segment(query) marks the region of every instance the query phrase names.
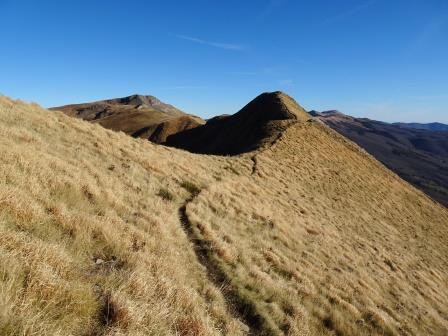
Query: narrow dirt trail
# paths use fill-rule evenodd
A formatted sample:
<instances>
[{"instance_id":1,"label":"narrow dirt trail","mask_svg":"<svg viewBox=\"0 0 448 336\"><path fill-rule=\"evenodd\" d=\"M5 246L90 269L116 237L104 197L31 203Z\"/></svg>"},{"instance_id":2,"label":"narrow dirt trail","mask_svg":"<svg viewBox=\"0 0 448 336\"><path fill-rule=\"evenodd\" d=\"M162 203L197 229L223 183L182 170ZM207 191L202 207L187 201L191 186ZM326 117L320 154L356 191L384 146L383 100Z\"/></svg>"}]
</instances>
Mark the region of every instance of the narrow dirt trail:
<instances>
[{"instance_id":1,"label":"narrow dirt trail","mask_svg":"<svg viewBox=\"0 0 448 336\"><path fill-rule=\"evenodd\" d=\"M197 259L206 269L208 279L213 283L216 288L220 290L225 300L227 311L236 319L246 326L247 335L260 335L261 318L254 313L253 309L243 302L236 292L227 276L212 258L212 248L209 242L198 237L194 232L193 225L190 220L187 213L187 207L201 192L202 190L197 193L190 196L182 205L178 210L178 214L181 225L190 241L193 245Z\"/></svg>"},{"instance_id":2,"label":"narrow dirt trail","mask_svg":"<svg viewBox=\"0 0 448 336\"><path fill-rule=\"evenodd\" d=\"M252 167L250 176L251 176L255 175L258 171L258 160L257 156L261 154L265 151L272 148L278 141L280 141L283 135L283 133L279 133L268 145L254 152L254 153L250 158L250 159L252 162Z\"/></svg>"},{"instance_id":3,"label":"narrow dirt trail","mask_svg":"<svg viewBox=\"0 0 448 336\"><path fill-rule=\"evenodd\" d=\"M188 205L196 199L204 189L191 194L178 209L178 214L179 220L183 229L193 246L197 259L206 269L208 279L214 284L216 288L220 290L225 300L228 312L235 318L244 324L247 328L247 335L258 335L265 334L267 331L262 329L263 319L250 304L246 302L238 295L238 291L233 287L230 279L220 267L213 257L213 251L210 242L203 239L196 234L192 223L189 218L187 212ZM256 151L249 158L252 163L250 174L244 176L253 177L258 171L258 164L257 155L270 148L275 145L275 143L281 139L282 134L280 134L266 147Z\"/></svg>"}]
</instances>

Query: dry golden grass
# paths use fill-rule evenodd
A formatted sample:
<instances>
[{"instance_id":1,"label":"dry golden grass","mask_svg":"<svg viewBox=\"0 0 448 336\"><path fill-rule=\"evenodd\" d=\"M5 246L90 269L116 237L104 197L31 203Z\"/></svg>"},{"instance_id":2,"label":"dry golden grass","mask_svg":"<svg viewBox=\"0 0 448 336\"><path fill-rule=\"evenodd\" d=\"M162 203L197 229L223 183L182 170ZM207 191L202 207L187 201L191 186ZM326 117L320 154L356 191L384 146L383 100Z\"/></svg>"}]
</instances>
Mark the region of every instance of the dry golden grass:
<instances>
[{"instance_id":1,"label":"dry golden grass","mask_svg":"<svg viewBox=\"0 0 448 336\"><path fill-rule=\"evenodd\" d=\"M314 122L299 123L289 128L276 144L261 152L234 157L196 155L174 149L158 146L38 107L0 97L0 335L243 335L249 330L256 334L277 335L446 335L448 331L448 211L400 179L354 145L324 126Z\"/></svg>"},{"instance_id":2,"label":"dry golden grass","mask_svg":"<svg viewBox=\"0 0 448 336\"><path fill-rule=\"evenodd\" d=\"M210 184L225 171L226 159L210 157L199 158L188 153L155 146L144 140L135 140L121 133L117 133L53 112L1 97L0 105L0 335L86 335L97 334L120 335L193 335L238 334L245 328L228 313L220 290L211 284L203 267L197 262L191 245L181 227L177 214L179 206L189 194L181 185L185 180L200 185ZM160 196L160 189L175 196L172 201Z\"/></svg>"},{"instance_id":3,"label":"dry golden grass","mask_svg":"<svg viewBox=\"0 0 448 336\"><path fill-rule=\"evenodd\" d=\"M252 176L224 181L207 188L187 209L199 235L214 247L214 256L243 298L262 316L263 329L274 335L444 335L448 334L448 213L445 209L400 179L353 144L317 122L310 122L293 125L274 146L256 155L256 170Z\"/></svg>"}]
</instances>

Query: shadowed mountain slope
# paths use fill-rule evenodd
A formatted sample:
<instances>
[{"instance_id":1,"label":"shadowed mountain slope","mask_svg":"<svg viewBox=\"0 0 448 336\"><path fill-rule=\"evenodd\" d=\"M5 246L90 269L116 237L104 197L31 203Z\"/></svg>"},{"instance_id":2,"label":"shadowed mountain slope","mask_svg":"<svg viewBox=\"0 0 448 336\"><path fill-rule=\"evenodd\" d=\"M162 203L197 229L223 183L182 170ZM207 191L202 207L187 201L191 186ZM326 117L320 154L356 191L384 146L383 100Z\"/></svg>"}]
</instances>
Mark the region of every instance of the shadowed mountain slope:
<instances>
[{"instance_id":1,"label":"shadowed mountain slope","mask_svg":"<svg viewBox=\"0 0 448 336\"><path fill-rule=\"evenodd\" d=\"M257 97L235 114L230 116L219 116L211 119L204 125L175 134L168 137L166 143L167 145L188 150L192 152L199 153L227 155L233 155L251 151L259 148L275 140L278 135L289 125L297 121L304 121L310 118L307 112L290 97L282 92L274 92L270 93L264 93Z\"/></svg>"},{"instance_id":2,"label":"shadowed mountain slope","mask_svg":"<svg viewBox=\"0 0 448 336\"><path fill-rule=\"evenodd\" d=\"M133 138L60 113L0 97L0 294L0 335L178 335L345 336L390 335L448 335L448 210L397 176L352 142L320 122L291 122L272 145L246 154L235 156L199 155ZM281 115L296 114L293 109Z\"/></svg>"},{"instance_id":3,"label":"shadowed mountain slope","mask_svg":"<svg viewBox=\"0 0 448 336\"><path fill-rule=\"evenodd\" d=\"M126 97L106 100L89 103L69 105L51 108L54 110L58 110L63 112L68 115L93 122L98 123L104 127L116 131L122 131L134 137L139 137L148 139L154 142L164 142L169 135L188 129L193 128L205 123L201 118L187 114L171 105L164 103L152 96L134 95Z\"/></svg>"},{"instance_id":4,"label":"shadowed mountain slope","mask_svg":"<svg viewBox=\"0 0 448 336\"><path fill-rule=\"evenodd\" d=\"M363 118L356 118L348 116L336 111L329 111L320 113L310 112L326 124L348 138L355 142L400 176L446 206L448 206L448 132L409 128Z\"/></svg>"}]
</instances>

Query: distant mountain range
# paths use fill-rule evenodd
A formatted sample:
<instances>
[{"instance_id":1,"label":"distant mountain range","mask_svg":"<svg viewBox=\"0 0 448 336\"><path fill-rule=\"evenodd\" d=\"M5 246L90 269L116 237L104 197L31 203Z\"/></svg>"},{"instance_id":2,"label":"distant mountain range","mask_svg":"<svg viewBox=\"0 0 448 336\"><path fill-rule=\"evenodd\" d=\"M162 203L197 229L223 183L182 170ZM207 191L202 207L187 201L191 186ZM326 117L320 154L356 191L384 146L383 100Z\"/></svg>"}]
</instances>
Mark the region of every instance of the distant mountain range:
<instances>
[{"instance_id":1,"label":"distant mountain range","mask_svg":"<svg viewBox=\"0 0 448 336\"><path fill-rule=\"evenodd\" d=\"M392 124L403 128L418 129L434 131L448 131L448 125L436 122L432 123L394 123Z\"/></svg>"},{"instance_id":2,"label":"distant mountain range","mask_svg":"<svg viewBox=\"0 0 448 336\"><path fill-rule=\"evenodd\" d=\"M338 132L356 143L404 179L448 207L448 131L444 128L448 125L437 123L428 124L407 123L396 123L392 124L363 118L355 118L344 114L338 111L329 111L321 112L311 111L310 113Z\"/></svg>"}]
</instances>

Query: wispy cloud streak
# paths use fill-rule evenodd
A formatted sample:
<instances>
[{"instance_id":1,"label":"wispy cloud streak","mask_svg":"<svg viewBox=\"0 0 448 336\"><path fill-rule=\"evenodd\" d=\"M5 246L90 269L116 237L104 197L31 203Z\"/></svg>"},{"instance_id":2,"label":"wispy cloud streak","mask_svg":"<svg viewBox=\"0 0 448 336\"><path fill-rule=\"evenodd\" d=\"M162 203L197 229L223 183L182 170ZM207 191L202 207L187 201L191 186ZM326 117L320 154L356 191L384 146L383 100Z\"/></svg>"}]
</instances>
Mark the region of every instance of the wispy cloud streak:
<instances>
[{"instance_id":1,"label":"wispy cloud streak","mask_svg":"<svg viewBox=\"0 0 448 336\"><path fill-rule=\"evenodd\" d=\"M340 13L332 17L330 17L321 22L320 21L320 25L325 25L333 23L341 20L346 19L374 4L379 0L369 0L351 8L348 10Z\"/></svg>"},{"instance_id":2,"label":"wispy cloud streak","mask_svg":"<svg viewBox=\"0 0 448 336\"><path fill-rule=\"evenodd\" d=\"M194 37L183 35L176 35L177 38L185 40L199 44L205 45L217 48L229 50L238 50L238 51L246 49L246 46L238 44L229 43L225 43L209 41L201 39Z\"/></svg>"},{"instance_id":3,"label":"wispy cloud streak","mask_svg":"<svg viewBox=\"0 0 448 336\"><path fill-rule=\"evenodd\" d=\"M448 16L446 15L443 17L434 18L425 24L423 28L416 37L412 45L412 48L417 49L426 47L438 37L443 37L443 33L446 27L448 20Z\"/></svg>"},{"instance_id":4,"label":"wispy cloud streak","mask_svg":"<svg viewBox=\"0 0 448 336\"><path fill-rule=\"evenodd\" d=\"M254 76L258 75L258 73L254 71L232 71L228 73L232 75L249 76Z\"/></svg>"}]
</instances>

